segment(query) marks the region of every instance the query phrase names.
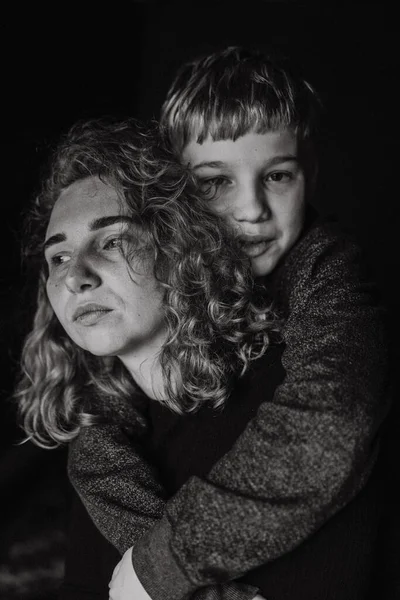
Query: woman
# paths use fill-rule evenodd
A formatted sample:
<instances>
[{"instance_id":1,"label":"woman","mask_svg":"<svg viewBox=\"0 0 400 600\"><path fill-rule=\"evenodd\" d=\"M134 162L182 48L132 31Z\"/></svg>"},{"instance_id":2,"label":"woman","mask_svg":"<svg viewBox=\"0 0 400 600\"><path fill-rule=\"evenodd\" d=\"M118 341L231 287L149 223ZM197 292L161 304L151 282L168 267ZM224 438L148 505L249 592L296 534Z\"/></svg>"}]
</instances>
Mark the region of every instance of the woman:
<instances>
[{"instance_id":1,"label":"woman","mask_svg":"<svg viewBox=\"0 0 400 600\"><path fill-rule=\"evenodd\" d=\"M202 405L222 406L229 394L233 376L243 375L253 360L263 354L277 325L270 310L256 307L250 264L195 190L188 173L173 161L153 133L143 131L135 121L116 122L93 121L75 125L60 143L54 155L49 174L29 216L30 233L28 255L37 261L40 270L37 309L32 330L26 340L22 354L23 374L18 391L21 415L26 433L38 444L45 447L73 441L81 429L110 419L142 438L146 436L146 402L149 397L177 413L198 411Z\"/></svg>"}]
</instances>

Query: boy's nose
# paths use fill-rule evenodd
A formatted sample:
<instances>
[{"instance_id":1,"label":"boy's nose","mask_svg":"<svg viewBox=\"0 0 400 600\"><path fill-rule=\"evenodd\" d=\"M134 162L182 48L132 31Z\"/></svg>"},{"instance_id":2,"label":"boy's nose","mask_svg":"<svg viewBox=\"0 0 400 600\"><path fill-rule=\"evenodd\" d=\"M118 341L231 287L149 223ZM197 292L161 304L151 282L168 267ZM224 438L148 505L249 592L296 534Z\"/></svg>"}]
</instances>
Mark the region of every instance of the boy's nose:
<instances>
[{"instance_id":1,"label":"boy's nose","mask_svg":"<svg viewBox=\"0 0 400 600\"><path fill-rule=\"evenodd\" d=\"M240 222L241 221L258 222L266 220L270 218L271 214L267 196L261 184L257 183L253 183L241 188L238 192L236 200L234 215L235 219Z\"/></svg>"},{"instance_id":2,"label":"boy's nose","mask_svg":"<svg viewBox=\"0 0 400 600\"><path fill-rule=\"evenodd\" d=\"M93 289L99 286L101 282L99 275L96 272L89 264L89 263L78 258L79 259L71 259L65 281L67 289L72 293L76 294Z\"/></svg>"}]
</instances>

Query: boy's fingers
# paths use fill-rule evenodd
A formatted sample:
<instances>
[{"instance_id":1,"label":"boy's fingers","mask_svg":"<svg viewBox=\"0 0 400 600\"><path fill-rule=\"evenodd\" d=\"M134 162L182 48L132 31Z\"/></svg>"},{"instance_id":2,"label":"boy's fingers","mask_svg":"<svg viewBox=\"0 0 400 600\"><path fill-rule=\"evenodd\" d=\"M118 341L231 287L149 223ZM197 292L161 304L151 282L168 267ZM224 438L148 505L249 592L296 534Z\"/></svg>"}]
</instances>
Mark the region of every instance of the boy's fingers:
<instances>
[{"instance_id":1,"label":"boy's fingers","mask_svg":"<svg viewBox=\"0 0 400 600\"><path fill-rule=\"evenodd\" d=\"M109 583L109 588L110 586L117 575L121 567L121 564L122 560L118 562L113 571L111 579Z\"/></svg>"}]
</instances>

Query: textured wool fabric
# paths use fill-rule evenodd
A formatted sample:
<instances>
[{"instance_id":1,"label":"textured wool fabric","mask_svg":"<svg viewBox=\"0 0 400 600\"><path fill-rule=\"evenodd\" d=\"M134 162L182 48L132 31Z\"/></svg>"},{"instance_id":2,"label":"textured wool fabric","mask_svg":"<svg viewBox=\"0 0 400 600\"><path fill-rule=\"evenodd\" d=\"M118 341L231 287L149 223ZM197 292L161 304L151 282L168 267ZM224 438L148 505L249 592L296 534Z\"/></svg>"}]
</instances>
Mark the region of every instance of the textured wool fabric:
<instances>
[{"instance_id":1,"label":"textured wool fabric","mask_svg":"<svg viewBox=\"0 0 400 600\"><path fill-rule=\"evenodd\" d=\"M150 596L156 600L179 598L231 581L294 550L307 540L356 496L367 482L377 457L380 425L388 411L388 363L384 316L375 287L364 268L360 251L352 241L338 233L335 224L318 221L308 228L285 260L269 279L276 305L286 318L282 362L286 375L272 394L267 394L234 443L206 474L186 473L190 477L170 500L161 465L158 473L155 457L149 462L148 440L152 429L139 426L127 436L120 426L113 424L83 429L70 448L70 477L95 523L107 538L122 552L134 544L133 562L136 572ZM243 402L263 389L265 373L256 368L260 381L255 377L243 395ZM244 588L242 598L249 597Z\"/></svg>"}]
</instances>

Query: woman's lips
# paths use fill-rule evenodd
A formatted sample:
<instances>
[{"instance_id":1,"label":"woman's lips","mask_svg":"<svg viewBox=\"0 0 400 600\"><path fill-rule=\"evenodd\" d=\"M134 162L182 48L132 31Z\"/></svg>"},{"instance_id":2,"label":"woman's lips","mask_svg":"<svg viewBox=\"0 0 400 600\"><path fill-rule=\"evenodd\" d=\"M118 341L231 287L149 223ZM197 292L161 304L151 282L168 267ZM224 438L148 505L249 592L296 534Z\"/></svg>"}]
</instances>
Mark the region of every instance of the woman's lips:
<instances>
[{"instance_id":1,"label":"woman's lips","mask_svg":"<svg viewBox=\"0 0 400 600\"><path fill-rule=\"evenodd\" d=\"M73 321L85 325L90 325L94 324L113 310L105 306L94 303L88 303L80 306L76 309L73 315Z\"/></svg>"},{"instance_id":2,"label":"woman's lips","mask_svg":"<svg viewBox=\"0 0 400 600\"><path fill-rule=\"evenodd\" d=\"M95 310L91 310L83 313L78 316L74 321L78 323L86 326L90 326L95 324L104 317L112 311L109 309L99 309Z\"/></svg>"}]
</instances>

